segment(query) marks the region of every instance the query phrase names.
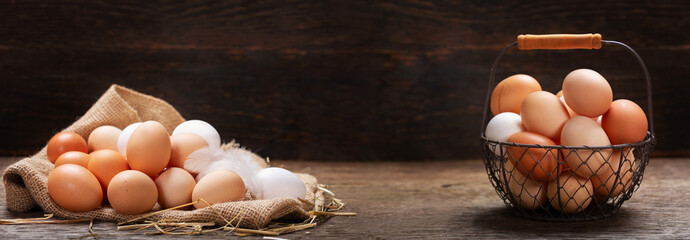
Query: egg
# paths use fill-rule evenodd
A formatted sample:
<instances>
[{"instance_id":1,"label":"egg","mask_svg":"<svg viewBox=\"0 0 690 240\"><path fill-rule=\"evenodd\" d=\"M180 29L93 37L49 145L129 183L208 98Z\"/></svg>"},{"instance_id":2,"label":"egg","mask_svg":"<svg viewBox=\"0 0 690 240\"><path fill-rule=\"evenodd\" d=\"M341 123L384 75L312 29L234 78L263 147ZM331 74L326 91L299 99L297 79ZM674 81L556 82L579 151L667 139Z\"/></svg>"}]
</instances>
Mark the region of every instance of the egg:
<instances>
[{"instance_id":1,"label":"egg","mask_svg":"<svg viewBox=\"0 0 690 240\"><path fill-rule=\"evenodd\" d=\"M83 152L77 151L69 151L59 156L55 162L55 167L65 164L70 163L79 165L83 167L87 167L91 157L89 154Z\"/></svg>"},{"instance_id":2,"label":"egg","mask_svg":"<svg viewBox=\"0 0 690 240\"><path fill-rule=\"evenodd\" d=\"M579 69L573 71L566 76L562 85L564 99L568 106L577 114L589 117L597 117L605 113L608 109L613 99L612 89L605 78L595 71L588 69Z\"/></svg>"},{"instance_id":3,"label":"egg","mask_svg":"<svg viewBox=\"0 0 690 240\"><path fill-rule=\"evenodd\" d=\"M164 208L169 208L192 202L192 193L195 187L196 182L190 173L183 169L176 167L171 167L162 172L154 181L158 190L158 203Z\"/></svg>"},{"instance_id":4,"label":"egg","mask_svg":"<svg viewBox=\"0 0 690 240\"><path fill-rule=\"evenodd\" d=\"M253 180L257 189L258 199L269 199L285 197L295 199L300 198L304 199L306 195L306 187L299 177L293 173L285 169L276 167L269 167L258 171L254 177Z\"/></svg>"},{"instance_id":5,"label":"egg","mask_svg":"<svg viewBox=\"0 0 690 240\"><path fill-rule=\"evenodd\" d=\"M193 152L201 148L208 146L208 142L200 136L196 134L190 133L180 133L182 134L177 134L170 137L171 147L171 153L170 160L167 167L175 167L184 168L184 164L188 156Z\"/></svg>"},{"instance_id":6,"label":"egg","mask_svg":"<svg viewBox=\"0 0 690 240\"><path fill-rule=\"evenodd\" d=\"M558 140L563 126L570 117L566 108L554 94L544 91L536 91L538 92L533 92L526 96L521 106L521 110L520 114L522 118L525 128L529 131L541 134L551 139Z\"/></svg>"},{"instance_id":7,"label":"egg","mask_svg":"<svg viewBox=\"0 0 690 240\"><path fill-rule=\"evenodd\" d=\"M51 198L60 206L70 211L77 212L84 212L93 210L99 207L103 199L103 193L100 185L96 177L84 167L74 164L64 164L57 167L51 171L48 177L47 184L48 192Z\"/></svg>"},{"instance_id":8,"label":"egg","mask_svg":"<svg viewBox=\"0 0 690 240\"><path fill-rule=\"evenodd\" d=\"M485 133L486 138L490 140L502 142L507 142L508 138L515 133L520 132L525 130L525 129L522 123L522 118L518 114L511 112L504 112L500 113L492 118L487 125ZM497 148L493 150L496 155L501 155L501 149L497 147ZM507 148L504 148L503 151L505 153Z\"/></svg>"},{"instance_id":9,"label":"egg","mask_svg":"<svg viewBox=\"0 0 690 240\"><path fill-rule=\"evenodd\" d=\"M559 151L556 149L551 149L539 147L530 148L526 149L522 147L510 146L508 149L508 157L520 173L529 178L539 182L548 181L552 181L560 170L558 162L559 156ZM516 133L510 136L508 142L523 144L538 144L544 146L555 146L556 144L549 138L539 134L525 131Z\"/></svg>"},{"instance_id":10,"label":"egg","mask_svg":"<svg viewBox=\"0 0 690 240\"><path fill-rule=\"evenodd\" d=\"M563 93L563 91L561 90L558 92L557 92L556 96L559 98L561 98ZM562 101L564 101L563 99Z\"/></svg>"},{"instance_id":11,"label":"egg","mask_svg":"<svg viewBox=\"0 0 690 240\"><path fill-rule=\"evenodd\" d=\"M132 133L126 148L126 158L131 169L140 171L148 175L153 179L166 168L170 159L171 151L171 141L166 129L162 124L156 121L146 121L137 127Z\"/></svg>"},{"instance_id":12,"label":"egg","mask_svg":"<svg viewBox=\"0 0 690 240\"><path fill-rule=\"evenodd\" d=\"M637 164L635 162L634 157L631 150L625 157L621 156L621 151L615 151L610 160L608 160L608 164L597 171L596 175L592 177L591 181L596 194L597 199L605 199L609 197L614 197L619 195L633 185L631 180L635 172Z\"/></svg>"},{"instance_id":13,"label":"egg","mask_svg":"<svg viewBox=\"0 0 690 240\"><path fill-rule=\"evenodd\" d=\"M62 132L53 136L49 141L47 147L47 157L51 163L55 163L58 157L64 153L71 151L78 151L88 153L88 147L86 141L79 135L73 132Z\"/></svg>"},{"instance_id":14,"label":"egg","mask_svg":"<svg viewBox=\"0 0 690 240\"><path fill-rule=\"evenodd\" d=\"M109 149L104 149L102 150L98 150L90 153L91 159L88 165L88 170L92 172L96 177L100 183L100 184L106 194L110 182L114 176L121 172L130 169L126 160L119 152Z\"/></svg>"},{"instance_id":15,"label":"egg","mask_svg":"<svg viewBox=\"0 0 690 240\"><path fill-rule=\"evenodd\" d=\"M561 136L561 144L565 146L607 146L611 144L608 137L600 125L593 119L583 116L576 116L567 121L563 128ZM575 172L578 176L588 179L604 165L611 154L611 149L587 150L589 149L575 150L563 149L563 157L568 168Z\"/></svg>"},{"instance_id":16,"label":"egg","mask_svg":"<svg viewBox=\"0 0 690 240\"><path fill-rule=\"evenodd\" d=\"M561 96L559 99L563 104L566 108L570 117L571 118L577 116L581 116L572 110L567 104L564 99L565 98ZM602 116L601 115L597 117L596 117L591 118L599 123L601 122L600 120Z\"/></svg>"},{"instance_id":17,"label":"egg","mask_svg":"<svg viewBox=\"0 0 690 240\"><path fill-rule=\"evenodd\" d=\"M507 183L504 179L503 174L499 174L504 183L504 191L510 191L514 197L513 201L517 202L520 207L526 209L535 209L539 208L547 202L545 184L543 184L544 188L542 188L542 183L535 182L531 179L526 177L515 169L514 165L510 161L506 161L504 166L506 171L505 174L508 179ZM508 185L507 189L505 185Z\"/></svg>"},{"instance_id":18,"label":"egg","mask_svg":"<svg viewBox=\"0 0 690 240\"><path fill-rule=\"evenodd\" d=\"M158 191L155 183L149 176L139 171L133 170L126 170L116 174L111 180L107 192L107 196L111 206L118 213L127 215L144 213L150 211L155 205L158 199Z\"/></svg>"},{"instance_id":19,"label":"egg","mask_svg":"<svg viewBox=\"0 0 690 240\"><path fill-rule=\"evenodd\" d=\"M591 202L593 191L592 183L588 179L573 175L564 173L559 176L558 181L549 182L547 189L547 196L550 203L556 210L571 214L580 212L587 208Z\"/></svg>"},{"instance_id":20,"label":"egg","mask_svg":"<svg viewBox=\"0 0 690 240\"><path fill-rule=\"evenodd\" d=\"M208 144L211 148L216 148L220 146L221 141L220 136L216 129L213 126L206 122L201 120L189 120L182 123L175 128L172 134L173 137L178 134L187 133L191 133L196 134L200 136L205 139Z\"/></svg>"},{"instance_id":21,"label":"egg","mask_svg":"<svg viewBox=\"0 0 690 240\"><path fill-rule=\"evenodd\" d=\"M541 91L542 89L536 79L528 75L522 74L515 74L501 81L493 90L490 101L490 108L493 114L496 115L503 112L513 112L519 114L520 112L520 107L525 97L529 94L536 91Z\"/></svg>"},{"instance_id":22,"label":"egg","mask_svg":"<svg viewBox=\"0 0 690 240\"><path fill-rule=\"evenodd\" d=\"M245 184L241 177L233 171L225 170L215 170L202 178L198 181L192 193L192 201L196 201L202 199L207 202L200 201L193 206L197 209L207 207L206 202L210 204L243 200L246 194L246 189Z\"/></svg>"},{"instance_id":23,"label":"egg","mask_svg":"<svg viewBox=\"0 0 690 240\"><path fill-rule=\"evenodd\" d=\"M107 149L118 151L118 138L122 132L119 128L112 126L108 125L104 125L96 128L90 134L87 141L89 152L100 150Z\"/></svg>"},{"instance_id":24,"label":"egg","mask_svg":"<svg viewBox=\"0 0 690 240\"><path fill-rule=\"evenodd\" d=\"M611 103L609 110L601 117L601 124L604 130L607 134L612 144L636 143L644 140L648 128L648 124L646 116L643 110L635 103L629 100L624 99L620 99Z\"/></svg>"},{"instance_id":25,"label":"egg","mask_svg":"<svg viewBox=\"0 0 690 240\"><path fill-rule=\"evenodd\" d=\"M137 127L141 125L143 123L139 122L136 122L138 123L133 123L129 125L124 129L123 129L121 134L119 135L117 143L118 145L118 150L121 154L121 155L127 157L126 153L127 145L130 139L131 135Z\"/></svg>"},{"instance_id":26,"label":"egg","mask_svg":"<svg viewBox=\"0 0 690 240\"><path fill-rule=\"evenodd\" d=\"M571 118L575 116L580 116L572 110L567 104L565 101L563 96L560 96L559 99L565 107L568 113Z\"/></svg>"}]
</instances>

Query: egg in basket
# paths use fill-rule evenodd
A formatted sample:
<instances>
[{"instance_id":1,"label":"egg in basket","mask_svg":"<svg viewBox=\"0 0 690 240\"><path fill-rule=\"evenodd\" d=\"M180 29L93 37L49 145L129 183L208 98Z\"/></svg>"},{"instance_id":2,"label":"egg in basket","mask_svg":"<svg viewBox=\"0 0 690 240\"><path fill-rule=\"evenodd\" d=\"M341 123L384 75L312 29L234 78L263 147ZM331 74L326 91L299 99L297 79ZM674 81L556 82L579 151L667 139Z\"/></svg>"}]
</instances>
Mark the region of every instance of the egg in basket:
<instances>
[{"instance_id":1,"label":"egg in basket","mask_svg":"<svg viewBox=\"0 0 690 240\"><path fill-rule=\"evenodd\" d=\"M603 40L599 34L554 34L550 35L519 35L517 41L506 48L499 54L492 68L486 102L481 137L483 158L490 181L505 204L519 215L531 219L553 221L575 221L599 219L612 216L639 186L651 151L655 143L652 115L651 92L651 80L643 62L633 49L620 42ZM613 99L612 89L605 77L592 69L576 69L567 74L562 83L562 90L556 94L543 91L538 81L529 75L515 74L501 81L494 87L494 68L507 50L516 46L521 50L540 49L600 49L602 44L625 47L639 62L647 82L647 113L634 102L626 99Z\"/></svg>"}]
</instances>

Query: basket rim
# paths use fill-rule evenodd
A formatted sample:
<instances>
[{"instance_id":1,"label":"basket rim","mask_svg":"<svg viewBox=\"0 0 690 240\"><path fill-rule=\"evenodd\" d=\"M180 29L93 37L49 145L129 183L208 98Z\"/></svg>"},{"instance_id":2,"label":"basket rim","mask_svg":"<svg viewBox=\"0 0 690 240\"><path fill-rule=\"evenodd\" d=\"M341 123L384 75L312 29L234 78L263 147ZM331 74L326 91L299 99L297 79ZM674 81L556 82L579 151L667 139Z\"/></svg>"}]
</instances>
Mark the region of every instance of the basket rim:
<instances>
[{"instance_id":1,"label":"basket rim","mask_svg":"<svg viewBox=\"0 0 690 240\"><path fill-rule=\"evenodd\" d=\"M655 138L655 135L648 131L645 139L639 142L633 143L628 143L612 145L592 146L585 146L587 145L579 146L555 145L526 144L522 144L518 143L499 141L487 139L484 133L480 136L481 142L493 143L503 145L513 146L525 148L538 148L561 149L572 149L576 150L587 149L621 149L633 147L637 147L642 146L646 144L653 143Z\"/></svg>"}]
</instances>

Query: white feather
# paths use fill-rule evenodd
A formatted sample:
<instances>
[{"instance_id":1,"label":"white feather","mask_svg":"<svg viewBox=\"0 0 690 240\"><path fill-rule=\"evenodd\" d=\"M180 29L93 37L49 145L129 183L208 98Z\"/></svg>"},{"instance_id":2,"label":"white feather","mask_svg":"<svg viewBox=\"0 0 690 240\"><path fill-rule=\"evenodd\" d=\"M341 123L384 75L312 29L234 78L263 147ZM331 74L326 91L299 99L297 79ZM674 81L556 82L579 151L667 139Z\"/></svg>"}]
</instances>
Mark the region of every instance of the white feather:
<instances>
[{"instance_id":1,"label":"white feather","mask_svg":"<svg viewBox=\"0 0 690 240\"><path fill-rule=\"evenodd\" d=\"M258 191L254 183L253 179L257 172L263 168L258 163L255 159L255 155L249 151L241 148L234 147L226 150L213 150L206 148L199 149L191 154L185 162L185 169L191 172L193 170L198 170L198 174L196 178L197 182L210 172L221 169L233 171L241 177L245 184L246 189L254 196Z\"/></svg>"},{"instance_id":2,"label":"white feather","mask_svg":"<svg viewBox=\"0 0 690 240\"><path fill-rule=\"evenodd\" d=\"M207 146L199 149L191 153L188 157L184 164L184 169L192 173L199 173L207 169L210 164L216 161L218 161L224 158L224 152L221 148L217 147L212 148Z\"/></svg>"}]
</instances>

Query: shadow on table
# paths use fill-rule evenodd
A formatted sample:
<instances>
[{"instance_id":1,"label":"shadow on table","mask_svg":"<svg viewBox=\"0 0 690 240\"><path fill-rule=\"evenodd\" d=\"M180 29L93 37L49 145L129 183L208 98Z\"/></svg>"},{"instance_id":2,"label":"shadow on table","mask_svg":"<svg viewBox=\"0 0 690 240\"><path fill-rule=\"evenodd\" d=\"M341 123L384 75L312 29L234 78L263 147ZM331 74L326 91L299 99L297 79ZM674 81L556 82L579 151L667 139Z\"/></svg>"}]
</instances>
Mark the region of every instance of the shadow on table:
<instances>
[{"instance_id":1,"label":"shadow on table","mask_svg":"<svg viewBox=\"0 0 690 240\"><path fill-rule=\"evenodd\" d=\"M520 217L506 207L497 207L493 208L487 208L464 213L455 216L452 220L461 223L468 224L479 233L494 233L507 236L522 236L524 237L532 235L539 236L554 235L571 236L592 235L599 236L619 232L623 233L633 231L636 229L635 223L638 223L645 218L641 212L632 210L620 209L618 213L611 217L599 220L579 222L549 222L532 220ZM465 228L470 226L459 224L452 225ZM472 213L472 217L467 215Z\"/></svg>"}]
</instances>

